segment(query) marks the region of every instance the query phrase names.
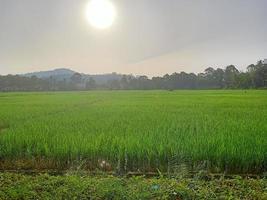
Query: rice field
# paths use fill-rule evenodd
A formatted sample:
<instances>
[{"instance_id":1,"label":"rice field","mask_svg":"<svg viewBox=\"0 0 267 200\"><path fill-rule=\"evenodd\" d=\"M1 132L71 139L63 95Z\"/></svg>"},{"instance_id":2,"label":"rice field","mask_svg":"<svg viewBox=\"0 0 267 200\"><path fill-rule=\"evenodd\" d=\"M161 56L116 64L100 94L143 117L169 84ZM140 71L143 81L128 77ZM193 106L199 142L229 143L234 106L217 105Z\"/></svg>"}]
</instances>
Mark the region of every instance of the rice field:
<instances>
[{"instance_id":1,"label":"rice field","mask_svg":"<svg viewBox=\"0 0 267 200\"><path fill-rule=\"evenodd\" d=\"M194 171L200 168L207 168L212 171L221 172L252 173L263 172L267 170L267 92L252 90L245 91L237 90L230 91L216 90L210 91L111 91L36 93L0 93L0 169L44 169L48 168L65 169L75 165L88 169L136 171L170 171L183 164Z\"/></svg>"}]
</instances>

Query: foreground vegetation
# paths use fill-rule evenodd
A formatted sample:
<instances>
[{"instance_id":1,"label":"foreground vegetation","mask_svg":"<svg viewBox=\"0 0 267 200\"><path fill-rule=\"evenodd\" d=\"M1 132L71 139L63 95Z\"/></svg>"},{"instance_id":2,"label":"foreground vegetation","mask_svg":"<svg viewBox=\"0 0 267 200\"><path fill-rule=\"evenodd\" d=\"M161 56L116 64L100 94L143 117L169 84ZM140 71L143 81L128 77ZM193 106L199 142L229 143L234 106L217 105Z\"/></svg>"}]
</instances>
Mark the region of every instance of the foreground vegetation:
<instances>
[{"instance_id":1,"label":"foreground vegetation","mask_svg":"<svg viewBox=\"0 0 267 200\"><path fill-rule=\"evenodd\" d=\"M142 171L175 171L182 164L186 164L188 170L208 169L215 172L248 173L258 173L266 171L267 153L267 143L266 139L267 127L267 91L252 91L130 91L49 93L0 93L0 169L45 169L49 168L64 169L75 166L85 169L96 169L118 171Z\"/></svg>"},{"instance_id":2,"label":"foreground vegetation","mask_svg":"<svg viewBox=\"0 0 267 200\"><path fill-rule=\"evenodd\" d=\"M232 179L225 179L223 178L211 180L203 180L194 178L190 179L158 178L150 178L138 177L124 178L109 176L91 176L75 175L51 176L47 174L35 175L25 175L13 173L0 173L0 199L5 200L14 199L12 200L41 199L89 199L120 199L134 200L139 199L143 200L148 199L171 199L175 200L180 199L206 199L233 199L260 200L267 199L267 179L262 179L258 180L252 179L243 179L239 177Z\"/></svg>"}]
</instances>

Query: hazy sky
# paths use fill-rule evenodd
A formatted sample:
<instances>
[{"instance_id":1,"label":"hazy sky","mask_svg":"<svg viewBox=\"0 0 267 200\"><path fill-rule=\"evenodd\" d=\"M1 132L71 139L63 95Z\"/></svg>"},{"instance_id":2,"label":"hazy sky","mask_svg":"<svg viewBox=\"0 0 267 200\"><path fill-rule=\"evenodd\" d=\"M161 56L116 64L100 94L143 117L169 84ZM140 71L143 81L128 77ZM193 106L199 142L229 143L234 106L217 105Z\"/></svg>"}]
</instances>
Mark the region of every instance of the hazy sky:
<instances>
[{"instance_id":1,"label":"hazy sky","mask_svg":"<svg viewBox=\"0 0 267 200\"><path fill-rule=\"evenodd\" d=\"M154 75L183 71L190 72L199 72L208 67L223 67L229 64L234 64L240 69L245 69L248 64L254 63L260 59L267 58L267 0L112 0L118 13L113 27L103 30L96 29L89 25L85 15L85 8L89 0L0 0L0 74L30 72L65 67L81 72L94 74L98 73L113 72Z\"/></svg>"}]
</instances>

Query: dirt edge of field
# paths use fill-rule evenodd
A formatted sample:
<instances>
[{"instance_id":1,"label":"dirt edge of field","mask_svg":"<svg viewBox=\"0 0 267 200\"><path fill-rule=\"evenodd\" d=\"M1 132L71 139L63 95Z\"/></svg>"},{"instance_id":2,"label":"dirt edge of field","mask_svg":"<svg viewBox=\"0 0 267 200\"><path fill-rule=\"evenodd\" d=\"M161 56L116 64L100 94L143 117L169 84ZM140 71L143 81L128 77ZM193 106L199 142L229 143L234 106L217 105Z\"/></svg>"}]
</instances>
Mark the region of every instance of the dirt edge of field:
<instances>
[{"instance_id":1,"label":"dirt edge of field","mask_svg":"<svg viewBox=\"0 0 267 200\"><path fill-rule=\"evenodd\" d=\"M183 171L169 172L165 171L161 171L157 169L153 170L139 170L135 171L131 170L123 171L124 170L113 169L101 168L101 166L93 166L92 163L82 167L78 165L74 165L58 161L43 159L31 159L9 160L4 160L0 158L0 173L3 172L17 173L26 174L48 174L55 175L74 174L95 175L108 174L106 175L122 176L131 177L135 176L154 177L164 176L165 177L171 177L182 176L190 178L197 177L202 177L207 180L212 179L217 179L222 177L231 179L237 177L258 179L266 177L266 173L243 173L221 172L215 172L210 170L204 169L196 171L189 171L191 170Z\"/></svg>"}]
</instances>

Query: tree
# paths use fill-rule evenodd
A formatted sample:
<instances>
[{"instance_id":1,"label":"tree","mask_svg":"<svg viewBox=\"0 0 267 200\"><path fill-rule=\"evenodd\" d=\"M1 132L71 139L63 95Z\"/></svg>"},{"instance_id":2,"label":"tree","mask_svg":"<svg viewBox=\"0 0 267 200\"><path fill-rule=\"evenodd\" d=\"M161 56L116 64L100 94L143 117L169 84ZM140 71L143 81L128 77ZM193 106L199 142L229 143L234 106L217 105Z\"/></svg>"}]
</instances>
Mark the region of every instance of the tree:
<instances>
[{"instance_id":1,"label":"tree","mask_svg":"<svg viewBox=\"0 0 267 200\"><path fill-rule=\"evenodd\" d=\"M86 83L86 89L89 90L96 89L96 82L95 81L91 76L88 81Z\"/></svg>"},{"instance_id":2,"label":"tree","mask_svg":"<svg viewBox=\"0 0 267 200\"><path fill-rule=\"evenodd\" d=\"M253 80L256 88L258 88L267 87L267 66L265 63L264 65L262 61L259 61L255 67L256 69L253 74Z\"/></svg>"},{"instance_id":3,"label":"tree","mask_svg":"<svg viewBox=\"0 0 267 200\"><path fill-rule=\"evenodd\" d=\"M127 89L128 87L128 80L127 75L123 75L120 81L121 89Z\"/></svg>"},{"instance_id":4,"label":"tree","mask_svg":"<svg viewBox=\"0 0 267 200\"><path fill-rule=\"evenodd\" d=\"M75 73L71 76L70 80L71 79L73 83L78 84L80 84L82 81L82 75L79 73Z\"/></svg>"},{"instance_id":5,"label":"tree","mask_svg":"<svg viewBox=\"0 0 267 200\"><path fill-rule=\"evenodd\" d=\"M204 72L208 88L215 88L217 87L216 84L215 69L211 67L210 67L206 69L205 70Z\"/></svg>"},{"instance_id":6,"label":"tree","mask_svg":"<svg viewBox=\"0 0 267 200\"><path fill-rule=\"evenodd\" d=\"M234 65L229 65L224 70L220 68L215 69L211 67L205 69L203 73L198 74L182 72L178 73L176 72L171 75L167 74L162 77L152 77L151 79L146 76L142 76L136 77L132 75L121 75L113 73L106 82L102 81L101 85L97 83L91 76L87 81L83 81L83 75L76 73L71 76L63 79L59 79L54 76L52 76L46 79L41 79L35 76L29 77L15 75L0 76L0 91L40 91L51 90L55 91L62 90L78 90L85 89L90 90L98 88L119 90L117 89L166 89L170 90L181 89L190 89L235 88L267 88L267 65L260 61L258 61L256 65L252 64L248 66L246 72L239 72Z\"/></svg>"},{"instance_id":7,"label":"tree","mask_svg":"<svg viewBox=\"0 0 267 200\"><path fill-rule=\"evenodd\" d=\"M121 89L120 86L120 81L116 79L114 79L107 82L107 88L112 90L116 90Z\"/></svg>"},{"instance_id":8,"label":"tree","mask_svg":"<svg viewBox=\"0 0 267 200\"><path fill-rule=\"evenodd\" d=\"M217 68L214 72L214 77L216 86L219 88L224 88L225 84L224 75L224 70L220 68Z\"/></svg>"},{"instance_id":9,"label":"tree","mask_svg":"<svg viewBox=\"0 0 267 200\"><path fill-rule=\"evenodd\" d=\"M236 83L237 77L239 73L239 72L234 65L230 65L228 66L227 66L225 70L224 77L225 83L227 88L236 88L237 84Z\"/></svg>"},{"instance_id":10,"label":"tree","mask_svg":"<svg viewBox=\"0 0 267 200\"><path fill-rule=\"evenodd\" d=\"M138 89L142 89L146 90L147 89L151 89L151 83L147 76L139 76L137 80L138 80Z\"/></svg>"},{"instance_id":11,"label":"tree","mask_svg":"<svg viewBox=\"0 0 267 200\"><path fill-rule=\"evenodd\" d=\"M247 89L251 87L251 81L249 77L249 74L247 73L241 72L243 73L241 73L237 76L236 85L237 83L236 88Z\"/></svg>"}]
</instances>

